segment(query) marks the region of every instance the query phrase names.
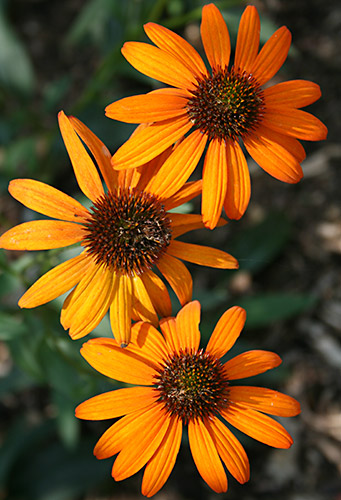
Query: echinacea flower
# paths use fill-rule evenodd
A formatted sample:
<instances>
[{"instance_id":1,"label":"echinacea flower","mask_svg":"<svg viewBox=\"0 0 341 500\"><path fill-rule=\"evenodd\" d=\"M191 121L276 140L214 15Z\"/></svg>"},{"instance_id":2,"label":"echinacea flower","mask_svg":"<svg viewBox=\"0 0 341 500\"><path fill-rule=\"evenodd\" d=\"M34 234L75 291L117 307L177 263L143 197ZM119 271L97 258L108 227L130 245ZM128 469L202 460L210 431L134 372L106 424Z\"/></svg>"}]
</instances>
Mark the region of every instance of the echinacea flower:
<instances>
[{"instance_id":1,"label":"echinacea flower","mask_svg":"<svg viewBox=\"0 0 341 500\"><path fill-rule=\"evenodd\" d=\"M141 170L135 169L118 174L113 169L110 162L111 155L103 143L81 122L60 112L59 123L64 142L69 154L80 189L93 205L88 209L71 197L44 183L27 179L16 179L10 183L9 190L12 196L29 208L57 220L40 220L23 223L7 231L0 237L0 248L12 250L42 250L65 247L77 243L84 247L81 254L62 263L45 274L29 288L19 301L19 307L31 308L45 303L72 289L64 302L61 314L61 323L73 339L80 338L92 331L110 309L110 321L114 327L116 341L124 347L129 341L131 320L143 320L158 325L158 316L170 316L171 304L166 285L152 269L154 264L173 289L182 305L190 301L192 297L192 277L180 258L196 264L226 269L234 269L238 267L236 259L223 251L203 246L180 242L175 238L189 231L203 226L201 215L167 212L193 198L201 192L201 181L184 184L180 178L164 174L163 163L171 151L167 151ZM97 169L80 139L84 141L97 163L108 190L104 188Z\"/></svg>"},{"instance_id":2,"label":"echinacea flower","mask_svg":"<svg viewBox=\"0 0 341 500\"><path fill-rule=\"evenodd\" d=\"M76 409L76 416L81 419L98 420L122 417L107 429L95 446L94 453L98 459L105 459L118 454L112 469L112 475L115 480L122 480L132 475L145 466L142 484L142 493L149 497L155 494L166 482L174 466L180 446L183 428L188 427L189 444L194 461L201 476L216 493L227 491L227 478L223 466L242 484L249 479L249 463L244 448L226 426L225 421L258 441L277 448L289 448L294 441L280 423L266 415L285 416L296 416L300 411L299 403L295 399L276 391L260 387L234 385L234 381L262 373L279 365L282 361L276 353L259 350L244 352L224 363L221 359L237 340L245 323L246 313L241 307L235 306L227 310L219 320L205 349L200 348L200 302L194 301L184 306L176 316L162 319L160 325L163 336L150 324L140 321L133 326L131 344L123 351L114 340L102 338L93 339L84 344L81 350L83 356L91 366L101 373L118 381L139 386L119 389L96 396L80 404Z\"/></svg>"},{"instance_id":3,"label":"echinacea flower","mask_svg":"<svg viewBox=\"0 0 341 500\"><path fill-rule=\"evenodd\" d=\"M287 56L291 42L291 34L285 26L277 30L259 52L260 26L259 14L254 6L247 6L240 21L233 66L229 67L231 47L228 29L220 12L214 4L204 5L202 12L201 36L206 56L211 68L209 72L197 51L185 40L173 32L155 23L147 23L144 27L146 34L156 46L138 42L126 42L122 49L123 55L134 68L148 76L171 86L142 95L125 98L113 103L106 108L107 117L130 123L147 123L151 125L137 133L117 150L112 160L115 169L129 168L150 160L181 138L186 137L175 154L168 159L168 168L183 176L184 169L190 176L207 144L203 170L202 212L205 225L210 228L215 228L223 207L229 219L238 219L243 215L249 203L251 190L249 173L246 159L241 147L242 142L252 158L270 175L284 182L296 183L304 176L300 164L305 157L305 150L297 139L314 141L326 139L327 130L320 120L305 111L298 109L316 101L321 95L319 86L309 81L295 80L264 87L282 66ZM182 152L194 144L197 149L190 157L186 156L186 166L182 160Z\"/></svg>"}]
</instances>

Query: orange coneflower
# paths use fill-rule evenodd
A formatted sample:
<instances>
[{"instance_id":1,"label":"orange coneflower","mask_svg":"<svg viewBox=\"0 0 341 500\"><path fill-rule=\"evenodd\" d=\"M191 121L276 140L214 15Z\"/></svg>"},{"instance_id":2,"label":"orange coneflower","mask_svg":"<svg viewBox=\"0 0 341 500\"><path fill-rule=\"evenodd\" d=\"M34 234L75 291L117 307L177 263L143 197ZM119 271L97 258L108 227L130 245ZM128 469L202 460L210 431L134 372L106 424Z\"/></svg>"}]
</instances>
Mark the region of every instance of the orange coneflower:
<instances>
[{"instance_id":1,"label":"orange coneflower","mask_svg":"<svg viewBox=\"0 0 341 500\"><path fill-rule=\"evenodd\" d=\"M235 386L232 381L262 373L279 365L282 361L275 353L258 350L244 352L224 363L220 360L234 344L244 326L246 315L245 310L237 306L228 309L219 320L205 350L199 348L200 338L200 305L198 301L193 301L183 307L175 318L171 317L162 319L160 325L163 336L150 324L143 322L136 323L132 329L132 343L123 351L114 340L101 338L91 340L83 345L81 352L90 365L103 374L119 381L141 386L116 390L96 396L79 405L76 410L76 416L83 419L98 420L123 417L112 425L99 440L94 450L95 457L102 459L118 454L113 466L112 475L115 480L122 480L134 474L146 465L142 485L142 493L150 498L164 485L174 466L180 445L183 426L188 426L189 443L194 461L202 477L215 492L227 491L227 480L223 464L241 484L249 480L249 462L243 447L226 426L222 419L251 437L271 446L279 448L289 448L294 441L281 424L264 414L280 416L294 416L300 412L299 403L291 397L270 389L252 386Z\"/></svg>"},{"instance_id":2,"label":"orange coneflower","mask_svg":"<svg viewBox=\"0 0 341 500\"><path fill-rule=\"evenodd\" d=\"M73 198L41 182L27 179L17 179L10 183L9 190L13 197L28 207L40 213L59 220L41 220L24 223L11 229L0 237L0 247L12 250L41 250L65 247L79 242L84 249L81 254L59 265L41 277L19 300L20 307L32 308L45 303L74 288L65 300L61 315L61 323L73 339L83 337L98 325L108 310L118 343L124 346L129 342L131 319L149 321L157 325L159 316L169 316L171 312L170 298L165 284L151 268L155 265L171 286L182 305L192 299L192 281L190 273L180 259L201 265L227 269L237 268L238 264L235 258L225 252L207 247L176 241L177 237L189 231L203 226L201 215L170 213L166 212L193 198L201 192L201 181L184 184L181 179L164 174L163 161L170 154L168 150L142 169L127 170L118 175L111 167L109 150L82 122L61 112L59 116L60 129L73 166L80 189L92 201L92 207L88 210ZM97 163L108 189L104 189L95 165L79 138L86 143Z\"/></svg>"},{"instance_id":3,"label":"orange coneflower","mask_svg":"<svg viewBox=\"0 0 341 500\"><path fill-rule=\"evenodd\" d=\"M208 71L201 57L189 43L168 29L153 23L148 23L144 26L146 34L157 47L145 43L131 42L123 44L122 53L132 66L143 73L173 87L119 100L106 108L106 113L110 118L131 123L148 123L152 125L138 132L117 151L112 160L115 169L122 169L140 165L156 156L180 138L188 134L182 144L168 160L168 168L183 176L183 169L189 176L198 163L198 149L202 153L208 143L203 172L202 212L206 227L215 228L223 207L229 218L238 219L244 214L250 199L250 178L247 163L240 143L243 142L248 153L269 174L284 182L297 183L303 175L300 163L305 157L305 152L298 139L315 141L326 139L327 129L317 118L299 109L316 101L321 95L319 86L309 81L297 80L277 84L267 88L262 87L279 71L287 56L291 41L291 34L285 26L277 30L259 52L260 21L256 8L250 5L244 11L240 23L233 66L229 68L231 50L228 30L220 12L214 4L204 5L202 13L201 35L206 55L212 71ZM195 142L196 148L183 166L182 153L192 147Z\"/></svg>"}]
</instances>

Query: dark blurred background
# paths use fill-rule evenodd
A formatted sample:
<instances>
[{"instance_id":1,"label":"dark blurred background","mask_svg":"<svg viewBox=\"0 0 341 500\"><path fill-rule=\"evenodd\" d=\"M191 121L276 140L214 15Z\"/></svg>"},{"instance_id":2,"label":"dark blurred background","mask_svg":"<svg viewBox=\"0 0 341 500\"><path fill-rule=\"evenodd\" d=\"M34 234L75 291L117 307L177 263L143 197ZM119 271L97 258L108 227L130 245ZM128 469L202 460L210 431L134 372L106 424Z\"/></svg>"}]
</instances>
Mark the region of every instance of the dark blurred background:
<instances>
[{"instance_id":1,"label":"dark blurred background","mask_svg":"<svg viewBox=\"0 0 341 500\"><path fill-rule=\"evenodd\" d=\"M304 144L308 157L303 164L305 178L297 185L287 185L271 178L249 160L252 179L252 200L244 218L212 232L201 230L188 234L187 241L215 246L234 254L240 261L240 271L218 271L189 264L194 280L194 297L200 299L203 308L201 328L205 343L221 313L232 304L244 305L248 314L247 326L232 354L251 349L274 350L284 359L281 367L245 382L278 389L297 398L302 404L302 416L282 421L294 438L291 450L274 450L237 433L248 453L251 465L251 482L241 486L231 477L228 493L219 498L251 500L341 500L341 376L341 205L340 87L341 83L341 5L335 0L259 0L254 2L262 17L262 43L281 25L287 25L293 35L293 44L287 61L273 83L290 79L312 79L321 86L323 98L307 109L318 116L329 128L328 141ZM10 197L6 188L12 178L27 177L46 182L82 200L57 125L56 114L61 109L82 119L114 152L130 134L134 127L110 120L103 115L105 106L121 97L150 91L160 85L131 68L119 51L126 40L146 40L141 26L148 21L155 21L176 31L202 51L198 30L203 2L196 0L0 0L0 228L2 232L16 224L37 217ZM18 310L17 299L40 275L72 254L73 249L43 252L0 252L0 259L0 500L131 500L140 498L141 473L117 484L110 476L112 460L98 461L92 455L93 445L111 422L80 422L74 416L74 407L88 397L119 386L93 371L80 356L79 349L84 340L72 342L59 323L61 299L32 310ZM196 470L185 439L174 470L167 484L155 498L159 500L197 500L217 497L201 479ZM216 3L222 10L234 44L240 17L246 3L230 0ZM92 335L110 335L108 323L104 321ZM201 208L198 200L183 209L197 211ZM174 314L179 306L174 300Z\"/></svg>"}]
</instances>

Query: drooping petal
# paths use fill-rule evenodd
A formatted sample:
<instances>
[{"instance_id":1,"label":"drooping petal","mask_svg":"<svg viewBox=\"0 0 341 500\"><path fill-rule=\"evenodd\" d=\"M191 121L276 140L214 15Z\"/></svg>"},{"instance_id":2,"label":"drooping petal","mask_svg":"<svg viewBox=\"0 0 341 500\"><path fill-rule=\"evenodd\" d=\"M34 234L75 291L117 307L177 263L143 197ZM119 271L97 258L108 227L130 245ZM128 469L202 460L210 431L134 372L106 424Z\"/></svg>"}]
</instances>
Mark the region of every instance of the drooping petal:
<instances>
[{"instance_id":1,"label":"drooping petal","mask_svg":"<svg viewBox=\"0 0 341 500\"><path fill-rule=\"evenodd\" d=\"M161 121L168 119L177 117L186 114L186 109L187 99L173 95L154 93L148 93L150 94L138 95L121 99L107 106L105 110L106 114L109 118L128 123L149 123Z\"/></svg>"},{"instance_id":2,"label":"drooping petal","mask_svg":"<svg viewBox=\"0 0 341 500\"><path fill-rule=\"evenodd\" d=\"M184 264L179 260L165 253L159 260L156 264L158 268L170 285L174 291L180 302L182 306L191 300L192 296L192 279L191 275Z\"/></svg>"},{"instance_id":3,"label":"drooping petal","mask_svg":"<svg viewBox=\"0 0 341 500\"><path fill-rule=\"evenodd\" d=\"M271 79L277 72L280 69L287 57L291 42L291 32L284 26L276 31L265 44L254 61L250 68L250 72L256 80L259 85L262 85Z\"/></svg>"},{"instance_id":4,"label":"drooping petal","mask_svg":"<svg viewBox=\"0 0 341 500\"><path fill-rule=\"evenodd\" d=\"M159 325L168 346L170 352L179 353L180 351L180 347L179 336L177 330L177 326L176 321L174 317L165 318L161 319Z\"/></svg>"},{"instance_id":5,"label":"drooping petal","mask_svg":"<svg viewBox=\"0 0 341 500\"><path fill-rule=\"evenodd\" d=\"M180 348L184 350L188 349L194 351L198 350L200 342L200 333L199 328L201 307L199 302L196 300L185 305L179 312L176 317L176 330L178 335Z\"/></svg>"},{"instance_id":6,"label":"drooping petal","mask_svg":"<svg viewBox=\"0 0 341 500\"><path fill-rule=\"evenodd\" d=\"M202 190L202 179L197 181L188 182L172 196L163 201L163 204L166 211L170 210L183 204L191 200L200 194Z\"/></svg>"},{"instance_id":7,"label":"drooping petal","mask_svg":"<svg viewBox=\"0 0 341 500\"><path fill-rule=\"evenodd\" d=\"M163 282L153 271L147 270L140 277L143 282L148 294L150 297L154 307L159 316L164 317L170 316L172 312L172 307L170 297L166 286Z\"/></svg>"},{"instance_id":8,"label":"drooping petal","mask_svg":"<svg viewBox=\"0 0 341 500\"><path fill-rule=\"evenodd\" d=\"M90 262L85 253L82 254L70 259L55 267L38 279L24 294L19 300L18 305L22 308L32 308L46 303L65 293L76 285L81 279L87 271Z\"/></svg>"},{"instance_id":9,"label":"drooping petal","mask_svg":"<svg viewBox=\"0 0 341 500\"><path fill-rule=\"evenodd\" d=\"M281 364L281 358L276 354L272 352L259 350L254 350L245 352L233 358L224 364L224 369L227 377L230 380L245 378L260 374Z\"/></svg>"},{"instance_id":10,"label":"drooping petal","mask_svg":"<svg viewBox=\"0 0 341 500\"><path fill-rule=\"evenodd\" d=\"M71 222L83 222L89 215L88 210L73 198L54 188L42 182L29 179L15 179L10 182L8 190L13 197L28 208L46 216Z\"/></svg>"},{"instance_id":11,"label":"drooping petal","mask_svg":"<svg viewBox=\"0 0 341 500\"><path fill-rule=\"evenodd\" d=\"M247 386L231 386L229 389L229 400L235 403L239 403L243 405L268 414L285 417L289 417L297 415L300 413L300 404L293 398L277 391L261 387Z\"/></svg>"},{"instance_id":12,"label":"drooping petal","mask_svg":"<svg viewBox=\"0 0 341 500\"><path fill-rule=\"evenodd\" d=\"M163 121L151 125L140 130L124 143L117 151L112 158L112 164L115 169L119 169L134 168L142 165L156 157L182 137L193 127L187 116Z\"/></svg>"},{"instance_id":13,"label":"drooping petal","mask_svg":"<svg viewBox=\"0 0 341 500\"><path fill-rule=\"evenodd\" d=\"M195 88L195 77L191 71L177 58L167 52L149 44L138 42L125 42L121 50L122 54L133 67L142 73L150 77L174 87L191 90Z\"/></svg>"},{"instance_id":14,"label":"drooping petal","mask_svg":"<svg viewBox=\"0 0 341 500\"><path fill-rule=\"evenodd\" d=\"M218 418L214 417L206 422L206 426L213 439L219 455L226 467L236 480L243 484L249 480L250 474L249 460L243 447L237 439L227 427Z\"/></svg>"},{"instance_id":15,"label":"drooping petal","mask_svg":"<svg viewBox=\"0 0 341 500\"><path fill-rule=\"evenodd\" d=\"M188 425L188 434L190 447L193 459L195 463L199 473L209 486L217 493L221 493L227 491L227 480L226 475L214 442L204 423L199 419L193 421L191 420Z\"/></svg>"},{"instance_id":16,"label":"drooping petal","mask_svg":"<svg viewBox=\"0 0 341 500\"><path fill-rule=\"evenodd\" d=\"M226 410L221 411L222 416L232 425L242 432L259 441L275 448L288 448L292 445L293 441L291 437L281 424L269 417L252 409L242 407L235 403L231 403Z\"/></svg>"},{"instance_id":17,"label":"drooping petal","mask_svg":"<svg viewBox=\"0 0 341 500\"><path fill-rule=\"evenodd\" d=\"M149 387L132 387L128 388L118 389L95 396L77 406L75 411L75 415L77 418L89 420L102 420L116 418L147 407L155 401L156 395L155 391Z\"/></svg>"},{"instance_id":18,"label":"drooping petal","mask_svg":"<svg viewBox=\"0 0 341 500\"><path fill-rule=\"evenodd\" d=\"M148 358L152 358L155 362L155 363L159 363L168 356L168 350L167 345L164 339L158 330L154 326L149 323L140 321L132 326L131 332L131 336L132 346L137 346L144 356Z\"/></svg>"},{"instance_id":19,"label":"drooping petal","mask_svg":"<svg viewBox=\"0 0 341 500\"><path fill-rule=\"evenodd\" d=\"M230 55L231 50L229 33L225 22L219 10L213 3L204 6L202 12L201 37L207 58L213 70L223 69L229 65Z\"/></svg>"},{"instance_id":20,"label":"drooping petal","mask_svg":"<svg viewBox=\"0 0 341 500\"><path fill-rule=\"evenodd\" d=\"M67 117L62 110L58 115L60 130L73 167L76 178L79 186L82 191L90 200L94 202L100 197L104 195L103 187L99 175L95 166L78 136L77 135L68 117Z\"/></svg>"},{"instance_id":21,"label":"drooping petal","mask_svg":"<svg viewBox=\"0 0 341 500\"><path fill-rule=\"evenodd\" d=\"M289 136L304 140L317 141L326 139L327 135L327 128L319 119L307 112L300 110L285 107L277 108L268 108L261 122L266 126L280 133L289 135Z\"/></svg>"},{"instance_id":22,"label":"drooping petal","mask_svg":"<svg viewBox=\"0 0 341 500\"><path fill-rule=\"evenodd\" d=\"M247 162L244 154L238 142L227 141L226 144L227 166L228 170L228 178L226 196L224 203L224 208L227 216L231 219L239 220L244 214L248 206L251 194L251 189L250 176Z\"/></svg>"},{"instance_id":23,"label":"drooping petal","mask_svg":"<svg viewBox=\"0 0 341 500\"><path fill-rule=\"evenodd\" d=\"M121 274L116 276L115 285L115 291L110 309L110 324L116 340L121 347L125 347L130 343L131 320L132 300L133 286L131 277L123 274Z\"/></svg>"},{"instance_id":24,"label":"drooping petal","mask_svg":"<svg viewBox=\"0 0 341 500\"><path fill-rule=\"evenodd\" d=\"M207 70L202 59L196 50L184 39L172 31L155 23L150 22L144 25L144 29L147 35L151 40L156 45L161 49L169 53L177 59L181 61L196 78L200 78L204 75L207 75Z\"/></svg>"},{"instance_id":25,"label":"drooping petal","mask_svg":"<svg viewBox=\"0 0 341 500\"><path fill-rule=\"evenodd\" d=\"M199 245L181 242L172 240L168 248L169 255L200 265L217 268L226 269L236 269L239 267L238 262L233 256L221 250Z\"/></svg>"},{"instance_id":26,"label":"drooping petal","mask_svg":"<svg viewBox=\"0 0 341 500\"><path fill-rule=\"evenodd\" d=\"M321 91L319 85L309 81L303 80L293 80L291 81L282 82L265 89L264 94L265 104L266 108L279 106L284 107L289 106L287 107L301 108L310 105L321 97Z\"/></svg>"},{"instance_id":27,"label":"drooping petal","mask_svg":"<svg viewBox=\"0 0 341 500\"><path fill-rule=\"evenodd\" d=\"M0 247L9 250L43 250L66 247L81 241L84 237L84 232L82 226L71 222L48 220L34 220L36 221L25 222L10 229L0 237Z\"/></svg>"},{"instance_id":28,"label":"drooping petal","mask_svg":"<svg viewBox=\"0 0 341 500\"><path fill-rule=\"evenodd\" d=\"M238 338L244 326L246 319L246 311L242 308L238 306L233 306L226 311L220 318L215 327L205 350L215 357L220 358L226 354L233 346Z\"/></svg>"},{"instance_id":29,"label":"drooping petal","mask_svg":"<svg viewBox=\"0 0 341 500\"><path fill-rule=\"evenodd\" d=\"M158 317L156 311L154 307L151 299L147 291L143 281L140 276L134 276L132 279L133 289L132 294L133 302L133 306L139 318L143 321L147 321L151 323L155 326L159 325L158 324Z\"/></svg>"},{"instance_id":30,"label":"drooping petal","mask_svg":"<svg viewBox=\"0 0 341 500\"><path fill-rule=\"evenodd\" d=\"M228 173L226 151L225 143L217 140L212 140L209 144L206 154L204 163L203 174L202 205L202 215L205 226L211 229L215 228L220 217L227 190Z\"/></svg>"},{"instance_id":31,"label":"drooping petal","mask_svg":"<svg viewBox=\"0 0 341 500\"><path fill-rule=\"evenodd\" d=\"M182 422L180 419L172 418L170 424L162 441L158 448L152 457L147 463L143 477L142 486L141 490L143 495L150 497L157 493L165 483L173 469L180 448L182 433Z\"/></svg>"},{"instance_id":32,"label":"drooping petal","mask_svg":"<svg viewBox=\"0 0 341 500\"><path fill-rule=\"evenodd\" d=\"M253 6L249 5L245 9L242 15L239 26L236 45L236 49L234 63L235 68L240 70L242 72L251 73L250 70L256 58L258 52L260 35L260 21L257 9Z\"/></svg>"}]
</instances>

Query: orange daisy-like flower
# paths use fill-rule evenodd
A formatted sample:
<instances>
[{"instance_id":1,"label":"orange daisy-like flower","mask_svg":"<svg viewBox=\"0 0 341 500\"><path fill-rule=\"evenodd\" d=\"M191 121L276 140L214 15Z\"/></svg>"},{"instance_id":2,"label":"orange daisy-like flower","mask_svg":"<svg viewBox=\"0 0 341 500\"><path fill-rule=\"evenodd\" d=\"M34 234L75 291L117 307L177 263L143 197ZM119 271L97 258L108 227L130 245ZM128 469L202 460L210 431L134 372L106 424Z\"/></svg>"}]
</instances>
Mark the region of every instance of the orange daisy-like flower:
<instances>
[{"instance_id":1,"label":"orange daisy-like flower","mask_svg":"<svg viewBox=\"0 0 341 500\"><path fill-rule=\"evenodd\" d=\"M192 299L192 277L180 258L196 264L226 269L234 269L238 267L236 259L223 251L202 246L176 241L177 237L189 231L203 226L201 215L173 213L167 212L201 193L201 181L184 184L180 178L164 175L163 162L170 154L169 150L141 169L131 169L118 174L113 169L110 162L111 155L103 143L80 121L61 112L59 116L60 129L71 160L79 187L93 204L89 210L73 198L50 186L34 180L18 179L10 183L9 190L13 197L28 207L42 214L59 220L43 220L27 222L12 228L0 237L0 248L15 250L42 250L65 247L77 243L85 248L81 254L57 266L41 277L19 300L20 307L31 308L46 303L75 287L67 297L62 308L61 323L73 339L80 338L92 331L100 322L109 309L111 323L117 342L123 346L129 343L131 319L149 321L157 326L158 316L170 316L171 304L166 285L151 268L155 265L173 289L183 306ZM80 137L88 147L97 163L108 190L104 190L103 185L95 165L82 143Z\"/></svg>"},{"instance_id":2,"label":"orange daisy-like flower","mask_svg":"<svg viewBox=\"0 0 341 500\"><path fill-rule=\"evenodd\" d=\"M276 448L289 448L294 441L281 424L266 415L293 416L300 412L299 402L286 395L266 388L234 385L232 381L262 373L279 365L282 361L276 353L257 350L245 352L223 363L221 359L234 344L244 326L246 315L245 310L237 306L228 309L219 320L205 350L199 348L200 340L200 305L198 301L193 301L183 307L176 317L165 318L159 321L163 336L150 324L143 322L136 323L132 329L132 343L123 351L114 340L101 338L91 340L83 345L81 352L89 364L104 375L128 384L138 384L140 386L116 390L96 396L80 404L76 410L76 416L83 419L98 420L120 417L102 436L94 448L96 458L103 459L118 454L113 466L112 475L115 480L122 480L132 475L146 465L142 483L142 493L149 497L155 494L165 483L173 469L180 446L183 426L188 426L189 443L194 461L201 476L213 490L219 493L227 490L227 480L223 464L241 484L249 480L249 462L243 447L226 426L222 419L251 437Z\"/></svg>"},{"instance_id":3,"label":"orange daisy-like flower","mask_svg":"<svg viewBox=\"0 0 341 500\"><path fill-rule=\"evenodd\" d=\"M277 30L259 52L260 22L256 7L247 6L240 21L233 67L229 68L231 47L228 30L220 12L213 3L203 7L202 14L201 35L206 57L213 71L208 71L202 59L194 48L185 40L168 29L153 23L147 23L144 27L146 33L156 47L146 43L130 42L123 44L122 53L131 65L141 72L173 87L160 89L149 94L124 98L106 107L106 113L110 118L131 123L150 123L149 127L138 132L117 151L112 160L115 169L124 169L150 160L181 138L187 136L175 153L168 160L167 167L182 176L191 174L207 144L203 172L202 212L205 225L214 229L224 206L228 218L238 219L243 215L249 203L251 188L247 162L241 147L241 141L250 155L267 173L280 180L289 183L297 183L303 175L300 163L305 157L305 150L297 139L316 141L326 139L327 129L317 118L299 109L316 101L321 95L319 86L309 81L297 80L277 84L267 88L262 87L279 71L287 56L291 41L291 34L285 26ZM193 153L182 156L189 148Z\"/></svg>"}]
</instances>

